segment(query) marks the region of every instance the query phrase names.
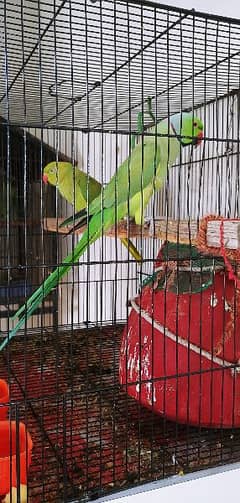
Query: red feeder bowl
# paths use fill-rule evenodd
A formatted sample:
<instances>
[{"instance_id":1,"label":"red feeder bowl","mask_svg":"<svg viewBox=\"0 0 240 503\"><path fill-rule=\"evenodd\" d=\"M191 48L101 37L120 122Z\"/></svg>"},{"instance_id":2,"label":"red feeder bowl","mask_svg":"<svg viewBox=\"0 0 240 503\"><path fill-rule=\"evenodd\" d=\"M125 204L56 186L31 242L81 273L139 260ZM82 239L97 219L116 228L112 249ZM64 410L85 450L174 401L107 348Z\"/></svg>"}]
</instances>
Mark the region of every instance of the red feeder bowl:
<instances>
[{"instance_id":1,"label":"red feeder bowl","mask_svg":"<svg viewBox=\"0 0 240 503\"><path fill-rule=\"evenodd\" d=\"M7 384L5 380L0 379L0 420L6 419L7 418L8 410L8 406L2 405L3 404L7 404L9 401L9 389Z\"/></svg>"},{"instance_id":2,"label":"red feeder bowl","mask_svg":"<svg viewBox=\"0 0 240 503\"><path fill-rule=\"evenodd\" d=\"M30 435L27 431L25 426L22 422L18 424L14 421L1 421L0 424L0 497L10 492L11 487L17 487L18 484L27 484L27 469L29 466L31 461L32 441ZM18 472L18 465L19 467L19 475Z\"/></svg>"},{"instance_id":3,"label":"red feeder bowl","mask_svg":"<svg viewBox=\"0 0 240 503\"><path fill-rule=\"evenodd\" d=\"M156 290L153 284L143 287L141 296L132 301L132 309L122 337L120 356L119 376L120 382L129 395L155 412L177 422L208 427L240 427L240 292L236 291L234 283L223 270L214 274L212 285L201 292L192 294L186 293L176 294L164 289Z\"/></svg>"}]
</instances>

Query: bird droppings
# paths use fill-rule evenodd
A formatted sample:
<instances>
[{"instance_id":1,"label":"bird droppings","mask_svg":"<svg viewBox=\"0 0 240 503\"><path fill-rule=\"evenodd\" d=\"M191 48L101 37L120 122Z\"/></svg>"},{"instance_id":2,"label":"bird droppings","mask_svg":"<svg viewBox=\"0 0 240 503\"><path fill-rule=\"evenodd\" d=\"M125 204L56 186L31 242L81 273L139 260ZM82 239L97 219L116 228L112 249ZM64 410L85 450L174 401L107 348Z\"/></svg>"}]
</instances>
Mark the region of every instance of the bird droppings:
<instances>
[{"instance_id":1,"label":"bird droppings","mask_svg":"<svg viewBox=\"0 0 240 503\"><path fill-rule=\"evenodd\" d=\"M26 422L33 441L32 461L28 478L28 503L54 503L61 501L82 499L87 495L90 501L100 489L107 494L114 489L127 488L129 484L137 484L177 474L181 469L185 473L206 467L240 460L240 430L235 430L233 446L232 435L226 430L211 430L195 428L170 422L149 410L140 406L139 402L129 397L118 383L118 362L122 325L115 327L105 327L100 331L96 328L69 331L58 329L57 344L53 332L49 333L39 349L39 336L29 333L28 350L24 359L22 358L24 343L20 337L16 338L11 346L12 363L10 384L12 400L18 405L18 417ZM74 339L73 366L69 366L68 346ZM0 355L0 376L6 379L6 367L3 355ZM44 374L38 373L40 358L44 363ZM23 389L27 395L27 402L24 397ZM25 379L25 368L29 378ZM142 468L139 475L139 462Z\"/></svg>"},{"instance_id":2,"label":"bird droppings","mask_svg":"<svg viewBox=\"0 0 240 503\"><path fill-rule=\"evenodd\" d=\"M215 293L211 295L210 299L210 303L211 307L215 308L216 307L218 303L218 299L217 298L216 293Z\"/></svg>"},{"instance_id":3,"label":"bird droppings","mask_svg":"<svg viewBox=\"0 0 240 503\"><path fill-rule=\"evenodd\" d=\"M224 308L226 312L231 311L231 308L227 302L225 298L224 301Z\"/></svg>"}]
</instances>

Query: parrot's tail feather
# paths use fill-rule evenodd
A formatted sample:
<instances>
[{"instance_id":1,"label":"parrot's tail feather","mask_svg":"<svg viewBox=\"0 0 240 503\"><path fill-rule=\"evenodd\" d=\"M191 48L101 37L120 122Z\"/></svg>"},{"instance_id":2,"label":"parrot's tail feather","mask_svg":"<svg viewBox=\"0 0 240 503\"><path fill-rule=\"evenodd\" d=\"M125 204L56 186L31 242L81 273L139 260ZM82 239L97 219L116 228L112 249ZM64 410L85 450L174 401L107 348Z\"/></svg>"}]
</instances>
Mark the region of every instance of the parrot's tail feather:
<instances>
[{"instance_id":1,"label":"parrot's tail feather","mask_svg":"<svg viewBox=\"0 0 240 503\"><path fill-rule=\"evenodd\" d=\"M63 266L60 266L53 272L50 275L43 283L31 296L23 306L21 306L11 319L11 322L22 315L18 322L17 327L21 319L25 320L25 317L27 320L32 313L33 307L36 308L47 295L51 292L53 288L55 288L60 280L71 268L71 264ZM15 326L14 330L17 328Z\"/></svg>"},{"instance_id":2,"label":"parrot's tail feather","mask_svg":"<svg viewBox=\"0 0 240 503\"><path fill-rule=\"evenodd\" d=\"M23 316L19 318L19 320L16 325L11 331L7 337L3 340L2 344L0 344L0 353L4 348L17 333L25 324L26 322L47 294L48 293L44 292L45 293L44 297L40 297L35 300L28 308L26 312Z\"/></svg>"},{"instance_id":3,"label":"parrot's tail feather","mask_svg":"<svg viewBox=\"0 0 240 503\"><path fill-rule=\"evenodd\" d=\"M58 284L61 279L81 257L91 243L92 244L100 235L102 231L101 218L100 219L100 225L93 226L92 232L85 232L80 240L77 244L72 253L69 254L63 261L62 265L58 266L31 296L27 301L15 314L11 319L11 321L19 317L19 319L15 327L10 331L8 335L0 345L0 351L3 350L20 329L23 328L29 318L44 299Z\"/></svg>"},{"instance_id":4,"label":"parrot's tail feather","mask_svg":"<svg viewBox=\"0 0 240 503\"><path fill-rule=\"evenodd\" d=\"M79 220L80 222L83 218L84 220L87 216L87 210L85 209L82 210L76 213L70 217L69 217L62 222L59 226L61 228L74 223Z\"/></svg>"},{"instance_id":5,"label":"parrot's tail feather","mask_svg":"<svg viewBox=\"0 0 240 503\"><path fill-rule=\"evenodd\" d=\"M45 293L47 290L49 286L51 286L51 290L54 288L53 283L55 280L55 275L57 272L57 278L61 279L60 278L60 272L61 266L59 266L56 270L51 273L48 277L35 291L31 296L18 310L11 318L11 321L13 321L20 316L23 312L28 310L32 305L32 303L39 299L39 303L41 302L41 298L45 298ZM57 285L58 281L57 281L55 286ZM65 267L67 266L63 266L61 267Z\"/></svg>"},{"instance_id":6,"label":"parrot's tail feather","mask_svg":"<svg viewBox=\"0 0 240 503\"><path fill-rule=\"evenodd\" d=\"M86 218L82 218L80 222L79 222L70 229L65 235L65 237L69 236L69 235L74 233L76 230L80 229L84 226L88 224L89 221L90 223L90 220L88 220L88 217L84 217Z\"/></svg>"}]
</instances>

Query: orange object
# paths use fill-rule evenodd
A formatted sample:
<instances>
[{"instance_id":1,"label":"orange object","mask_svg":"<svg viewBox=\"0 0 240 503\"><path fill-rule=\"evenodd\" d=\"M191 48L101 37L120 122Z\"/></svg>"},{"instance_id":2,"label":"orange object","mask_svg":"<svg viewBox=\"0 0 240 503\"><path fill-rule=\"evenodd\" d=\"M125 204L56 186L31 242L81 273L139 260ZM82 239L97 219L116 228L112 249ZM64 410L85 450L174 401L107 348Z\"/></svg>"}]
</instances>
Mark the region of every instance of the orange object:
<instances>
[{"instance_id":1,"label":"orange object","mask_svg":"<svg viewBox=\"0 0 240 503\"><path fill-rule=\"evenodd\" d=\"M7 384L5 380L0 379L0 420L6 419L7 418L8 410L8 406L2 405L3 404L7 404L9 401L9 389Z\"/></svg>"},{"instance_id":2,"label":"orange object","mask_svg":"<svg viewBox=\"0 0 240 503\"><path fill-rule=\"evenodd\" d=\"M22 423L16 423L16 421L0 421L0 497L10 492L11 487L17 487L18 484L27 484L27 470L31 462L31 453L33 445L30 434L28 433L24 424Z\"/></svg>"}]
</instances>

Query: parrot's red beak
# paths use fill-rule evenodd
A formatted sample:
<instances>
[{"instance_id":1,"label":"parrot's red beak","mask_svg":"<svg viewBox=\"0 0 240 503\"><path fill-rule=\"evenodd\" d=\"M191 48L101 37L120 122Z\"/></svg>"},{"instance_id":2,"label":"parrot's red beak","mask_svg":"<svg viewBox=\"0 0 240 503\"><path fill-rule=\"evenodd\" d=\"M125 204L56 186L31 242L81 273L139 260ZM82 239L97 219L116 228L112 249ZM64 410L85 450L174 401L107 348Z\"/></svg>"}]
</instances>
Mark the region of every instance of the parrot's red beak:
<instances>
[{"instance_id":1,"label":"parrot's red beak","mask_svg":"<svg viewBox=\"0 0 240 503\"><path fill-rule=\"evenodd\" d=\"M197 136L197 145L200 145L202 141L203 137L203 133L204 132L200 131Z\"/></svg>"},{"instance_id":2,"label":"parrot's red beak","mask_svg":"<svg viewBox=\"0 0 240 503\"><path fill-rule=\"evenodd\" d=\"M48 178L47 174L44 174L42 177L43 183L46 185L48 182Z\"/></svg>"}]
</instances>

